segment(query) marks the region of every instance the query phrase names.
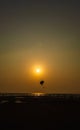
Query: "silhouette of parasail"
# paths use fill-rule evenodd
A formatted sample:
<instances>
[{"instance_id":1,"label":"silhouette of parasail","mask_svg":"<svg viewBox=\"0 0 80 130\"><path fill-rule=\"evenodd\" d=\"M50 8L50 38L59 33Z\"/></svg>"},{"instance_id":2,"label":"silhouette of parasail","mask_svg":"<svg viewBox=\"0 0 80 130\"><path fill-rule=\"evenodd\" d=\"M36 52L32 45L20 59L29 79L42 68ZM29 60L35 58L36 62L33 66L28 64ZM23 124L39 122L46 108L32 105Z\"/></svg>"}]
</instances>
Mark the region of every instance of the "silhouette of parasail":
<instances>
[{"instance_id":1,"label":"silhouette of parasail","mask_svg":"<svg viewBox=\"0 0 80 130\"><path fill-rule=\"evenodd\" d=\"M42 81L41 79L40 84L43 85L44 83L43 79Z\"/></svg>"}]
</instances>

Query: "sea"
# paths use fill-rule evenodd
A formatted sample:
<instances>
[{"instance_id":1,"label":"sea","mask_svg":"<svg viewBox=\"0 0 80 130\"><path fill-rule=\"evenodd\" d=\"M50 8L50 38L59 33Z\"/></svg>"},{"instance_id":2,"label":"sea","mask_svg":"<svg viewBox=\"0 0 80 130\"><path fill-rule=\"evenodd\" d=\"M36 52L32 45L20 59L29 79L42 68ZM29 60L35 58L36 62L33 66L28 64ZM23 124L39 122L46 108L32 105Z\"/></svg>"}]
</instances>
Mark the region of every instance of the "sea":
<instances>
[{"instance_id":1,"label":"sea","mask_svg":"<svg viewBox=\"0 0 80 130\"><path fill-rule=\"evenodd\" d=\"M52 102L53 104L54 101L58 102L62 101L61 102L66 101L70 102L68 101L75 101L80 102L80 94L60 94L46 93L41 93L37 92L35 93L0 93L0 103L7 103L11 102L16 103L25 103L29 102L27 103L31 102L29 103L34 102L40 102L38 103L43 102Z\"/></svg>"}]
</instances>

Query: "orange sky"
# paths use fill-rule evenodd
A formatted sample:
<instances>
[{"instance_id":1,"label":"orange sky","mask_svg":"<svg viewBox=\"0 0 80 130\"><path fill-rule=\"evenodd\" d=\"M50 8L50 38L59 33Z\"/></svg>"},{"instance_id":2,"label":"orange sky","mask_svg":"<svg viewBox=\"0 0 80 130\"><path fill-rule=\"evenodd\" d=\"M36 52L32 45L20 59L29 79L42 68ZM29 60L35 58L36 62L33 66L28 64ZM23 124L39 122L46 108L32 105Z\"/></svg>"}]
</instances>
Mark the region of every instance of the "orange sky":
<instances>
[{"instance_id":1,"label":"orange sky","mask_svg":"<svg viewBox=\"0 0 80 130\"><path fill-rule=\"evenodd\" d=\"M1 11L0 12L1 21L0 22L0 73L0 92L37 92L58 93L80 93L80 38L80 9L78 1L70 1L60 2L60 0L48 2L43 0L44 1L31 2L27 0L27 1L5 2L1 2L0 7ZM40 76L33 72L35 66L41 66L43 71L41 72ZM39 85L40 80L44 80L45 81L44 85L44 89Z\"/></svg>"}]
</instances>

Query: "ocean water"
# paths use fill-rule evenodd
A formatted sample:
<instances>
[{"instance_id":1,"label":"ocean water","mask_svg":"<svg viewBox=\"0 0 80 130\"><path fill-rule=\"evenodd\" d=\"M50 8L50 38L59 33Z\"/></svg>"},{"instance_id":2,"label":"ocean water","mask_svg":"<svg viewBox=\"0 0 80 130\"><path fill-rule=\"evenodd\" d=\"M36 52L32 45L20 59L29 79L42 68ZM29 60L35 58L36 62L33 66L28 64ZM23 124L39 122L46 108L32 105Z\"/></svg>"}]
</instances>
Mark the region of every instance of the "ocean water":
<instances>
[{"instance_id":1,"label":"ocean water","mask_svg":"<svg viewBox=\"0 0 80 130\"><path fill-rule=\"evenodd\" d=\"M29 103L34 102L49 102L47 103L51 102L54 103L55 101L58 102L69 101L73 101L74 102L75 101L80 102L80 94L55 94L41 93L38 92L34 93L0 93L0 103L10 103L8 102L17 103L27 103L31 102Z\"/></svg>"},{"instance_id":2,"label":"ocean water","mask_svg":"<svg viewBox=\"0 0 80 130\"><path fill-rule=\"evenodd\" d=\"M10 129L14 128L21 129L28 129L29 127L29 130L32 129L46 129L50 130L57 129L63 129L61 128L65 129L63 130L76 128L80 129L80 95L78 94L57 94L39 93L1 93L0 96L0 127L1 129L5 129L10 128Z\"/></svg>"}]
</instances>

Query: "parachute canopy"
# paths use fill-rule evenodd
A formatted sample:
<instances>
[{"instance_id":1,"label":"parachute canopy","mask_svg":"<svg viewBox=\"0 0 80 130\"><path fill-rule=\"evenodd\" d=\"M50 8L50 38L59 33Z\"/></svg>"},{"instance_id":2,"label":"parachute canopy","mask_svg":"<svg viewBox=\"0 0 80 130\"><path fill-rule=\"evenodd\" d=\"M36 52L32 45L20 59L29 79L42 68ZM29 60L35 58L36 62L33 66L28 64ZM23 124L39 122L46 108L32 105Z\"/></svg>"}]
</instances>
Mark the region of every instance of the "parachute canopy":
<instances>
[{"instance_id":1,"label":"parachute canopy","mask_svg":"<svg viewBox=\"0 0 80 130\"><path fill-rule=\"evenodd\" d=\"M41 79L40 84L43 85L44 83L43 79L42 81Z\"/></svg>"}]
</instances>

